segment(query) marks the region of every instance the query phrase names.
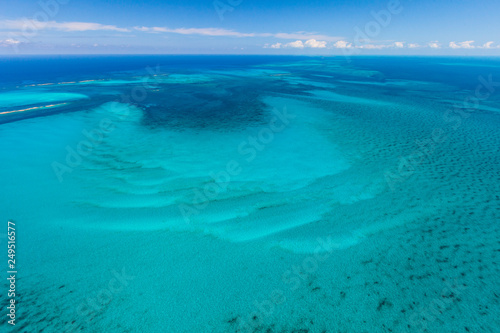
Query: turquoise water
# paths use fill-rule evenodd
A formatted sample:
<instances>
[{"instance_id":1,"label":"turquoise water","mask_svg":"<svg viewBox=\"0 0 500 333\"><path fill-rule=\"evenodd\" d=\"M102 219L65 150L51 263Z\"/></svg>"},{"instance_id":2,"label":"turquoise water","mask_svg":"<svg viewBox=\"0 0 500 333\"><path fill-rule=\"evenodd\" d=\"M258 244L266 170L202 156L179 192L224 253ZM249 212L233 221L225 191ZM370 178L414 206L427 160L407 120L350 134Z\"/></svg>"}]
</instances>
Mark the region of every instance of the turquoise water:
<instances>
[{"instance_id":1,"label":"turquoise water","mask_svg":"<svg viewBox=\"0 0 500 333\"><path fill-rule=\"evenodd\" d=\"M0 92L1 203L3 220L14 219L18 228L18 322L14 329L2 321L2 330L20 332L331 332L493 332L499 327L498 250L500 207L500 63L499 59L405 58L358 57L349 62L342 58L257 57L186 57L131 57L104 59L27 59L23 65L33 71L4 79ZM36 63L60 62L62 68L49 75L36 67ZM18 62L10 58L0 68L8 73ZM2 291L2 305L8 301Z\"/></svg>"}]
</instances>

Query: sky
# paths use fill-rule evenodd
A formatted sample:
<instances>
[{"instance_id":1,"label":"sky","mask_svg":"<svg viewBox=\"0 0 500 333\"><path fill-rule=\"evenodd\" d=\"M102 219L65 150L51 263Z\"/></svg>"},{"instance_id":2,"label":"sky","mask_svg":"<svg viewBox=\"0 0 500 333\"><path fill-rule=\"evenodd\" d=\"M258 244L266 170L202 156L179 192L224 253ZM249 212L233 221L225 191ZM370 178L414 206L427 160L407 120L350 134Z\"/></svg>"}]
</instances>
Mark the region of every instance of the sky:
<instances>
[{"instance_id":1,"label":"sky","mask_svg":"<svg viewBox=\"0 0 500 333\"><path fill-rule=\"evenodd\" d=\"M289 0L283 1L261 0L80 0L0 0L0 55L27 54L233 54L318 55L462 55L500 55L500 0Z\"/></svg>"}]
</instances>

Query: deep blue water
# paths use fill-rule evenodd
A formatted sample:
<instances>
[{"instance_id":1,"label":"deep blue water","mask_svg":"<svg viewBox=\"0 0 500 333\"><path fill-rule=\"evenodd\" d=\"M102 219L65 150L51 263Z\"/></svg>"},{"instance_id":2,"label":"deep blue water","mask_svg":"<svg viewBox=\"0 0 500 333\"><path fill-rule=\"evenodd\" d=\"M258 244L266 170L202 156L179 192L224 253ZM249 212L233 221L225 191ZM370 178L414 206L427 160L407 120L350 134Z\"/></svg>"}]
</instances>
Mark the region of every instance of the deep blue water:
<instances>
[{"instance_id":1,"label":"deep blue water","mask_svg":"<svg viewBox=\"0 0 500 333\"><path fill-rule=\"evenodd\" d=\"M334 59L357 67L381 71L386 78L414 79L442 82L454 82L464 88L471 88L471 82L479 75L495 74L499 72L500 57L398 57L362 56L346 59L341 56L333 57L267 56L236 56L214 55L207 56L187 55L168 55L120 56L111 55L107 56L20 56L12 57L6 56L0 57L0 84L17 84L30 82L38 83L67 78L85 78L107 73L144 69L149 66L154 68L158 65L168 69L187 70L196 70L224 68L233 68L270 63L290 62L311 59ZM458 64L468 64L457 68ZM450 66L442 66L443 62Z\"/></svg>"},{"instance_id":2,"label":"deep blue water","mask_svg":"<svg viewBox=\"0 0 500 333\"><path fill-rule=\"evenodd\" d=\"M222 56L212 55L208 56L186 55L144 55L124 56L107 55L103 56L30 56L0 57L0 83L9 84L17 84L25 82L31 82L38 83L67 78L85 78L115 72L135 70L142 70L147 67L163 66L164 68L180 70L197 70L223 68L229 68L241 66L249 66L274 62L292 61L306 58L308 57L272 56Z\"/></svg>"}]
</instances>

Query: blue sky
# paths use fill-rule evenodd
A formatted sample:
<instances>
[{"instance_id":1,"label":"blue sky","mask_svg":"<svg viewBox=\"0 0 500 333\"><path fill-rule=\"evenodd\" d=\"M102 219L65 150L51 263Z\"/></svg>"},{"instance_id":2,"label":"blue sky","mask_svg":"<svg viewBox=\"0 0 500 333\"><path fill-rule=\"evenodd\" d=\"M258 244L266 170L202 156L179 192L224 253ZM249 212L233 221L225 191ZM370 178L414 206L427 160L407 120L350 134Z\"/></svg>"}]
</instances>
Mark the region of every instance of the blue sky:
<instances>
[{"instance_id":1,"label":"blue sky","mask_svg":"<svg viewBox=\"0 0 500 333\"><path fill-rule=\"evenodd\" d=\"M11 0L0 3L0 54L138 54L253 54L336 55L340 54L449 55L500 55L500 0L381 0L335 1L311 0L307 1L291 0L284 1L246 0L141 0L109 0L103 1L81 0Z\"/></svg>"}]
</instances>

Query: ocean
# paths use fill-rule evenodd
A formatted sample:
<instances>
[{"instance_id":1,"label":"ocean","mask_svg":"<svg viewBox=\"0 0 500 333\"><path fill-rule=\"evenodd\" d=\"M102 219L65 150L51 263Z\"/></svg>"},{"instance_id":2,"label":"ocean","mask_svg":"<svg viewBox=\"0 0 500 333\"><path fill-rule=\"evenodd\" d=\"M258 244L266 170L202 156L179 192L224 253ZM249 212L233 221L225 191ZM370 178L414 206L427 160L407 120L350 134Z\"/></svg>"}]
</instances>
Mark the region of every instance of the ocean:
<instances>
[{"instance_id":1,"label":"ocean","mask_svg":"<svg viewBox=\"0 0 500 333\"><path fill-rule=\"evenodd\" d=\"M24 56L0 58L0 168L2 213L6 231L9 219L16 223L17 311L15 328L2 321L1 330L19 332L496 332L499 324L500 121L500 58L466 57L372 57L208 56ZM0 299L5 306L9 300L3 291ZM10 311L2 306L2 318Z\"/></svg>"}]
</instances>

